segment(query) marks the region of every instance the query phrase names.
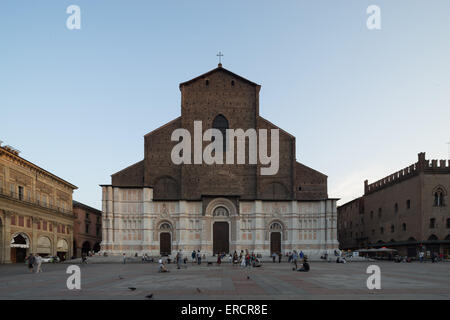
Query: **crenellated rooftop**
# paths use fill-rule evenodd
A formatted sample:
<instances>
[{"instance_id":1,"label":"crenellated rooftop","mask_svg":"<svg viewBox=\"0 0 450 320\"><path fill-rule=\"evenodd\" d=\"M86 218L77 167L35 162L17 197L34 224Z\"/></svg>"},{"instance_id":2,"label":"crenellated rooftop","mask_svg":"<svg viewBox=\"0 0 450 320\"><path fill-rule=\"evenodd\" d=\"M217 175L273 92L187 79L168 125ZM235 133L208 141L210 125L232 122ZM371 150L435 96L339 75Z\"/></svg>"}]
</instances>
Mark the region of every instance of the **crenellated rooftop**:
<instances>
[{"instance_id":1,"label":"crenellated rooftop","mask_svg":"<svg viewBox=\"0 0 450 320\"><path fill-rule=\"evenodd\" d=\"M390 175L370 184L369 185L368 180L364 180L364 194L368 194L392 185L410 178L417 175L421 172L430 173L450 173L450 160L426 160L424 152L418 154L418 162L407 167Z\"/></svg>"}]
</instances>

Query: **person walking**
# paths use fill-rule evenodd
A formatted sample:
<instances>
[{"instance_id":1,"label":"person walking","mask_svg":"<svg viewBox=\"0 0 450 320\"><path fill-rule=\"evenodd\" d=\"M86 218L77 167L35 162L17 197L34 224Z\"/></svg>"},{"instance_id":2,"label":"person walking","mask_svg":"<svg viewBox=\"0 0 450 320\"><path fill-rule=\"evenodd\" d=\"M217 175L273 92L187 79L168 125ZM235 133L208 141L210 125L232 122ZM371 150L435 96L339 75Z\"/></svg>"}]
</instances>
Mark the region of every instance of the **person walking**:
<instances>
[{"instance_id":1,"label":"person walking","mask_svg":"<svg viewBox=\"0 0 450 320\"><path fill-rule=\"evenodd\" d=\"M123 253L123 264L126 264L126 255L127 254Z\"/></svg>"},{"instance_id":2,"label":"person walking","mask_svg":"<svg viewBox=\"0 0 450 320\"><path fill-rule=\"evenodd\" d=\"M182 255L181 248L177 253L176 259L177 261L177 269L181 269L182 259Z\"/></svg>"},{"instance_id":3,"label":"person walking","mask_svg":"<svg viewBox=\"0 0 450 320\"><path fill-rule=\"evenodd\" d=\"M236 251L234 251L233 260L233 265L237 265L239 263L239 259Z\"/></svg>"},{"instance_id":4,"label":"person walking","mask_svg":"<svg viewBox=\"0 0 450 320\"><path fill-rule=\"evenodd\" d=\"M83 264L87 264L87 257L86 253L82 253L82 258L81 263Z\"/></svg>"},{"instance_id":5,"label":"person walking","mask_svg":"<svg viewBox=\"0 0 450 320\"><path fill-rule=\"evenodd\" d=\"M280 251L278 255L278 259L279 261L277 262L281 263L282 258L282 254Z\"/></svg>"},{"instance_id":6,"label":"person walking","mask_svg":"<svg viewBox=\"0 0 450 320\"><path fill-rule=\"evenodd\" d=\"M196 260L196 253L194 249L191 254L192 262L192 264L194 264Z\"/></svg>"},{"instance_id":7,"label":"person walking","mask_svg":"<svg viewBox=\"0 0 450 320\"><path fill-rule=\"evenodd\" d=\"M221 263L221 255L219 252L217 259L217 263L220 267Z\"/></svg>"},{"instance_id":8,"label":"person walking","mask_svg":"<svg viewBox=\"0 0 450 320\"><path fill-rule=\"evenodd\" d=\"M432 262L433 263L437 262L437 256L436 252L432 252L431 256Z\"/></svg>"},{"instance_id":9,"label":"person walking","mask_svg":"<svg viewBox=\"0 0 450 320\"><path fill-rule=\"evenodd\" d=\"M297 270L298 266L298 257L297 252L298 251L294 250L292 256L292 262L293 262L295 266L295 270Z\"/></svg>"},{"instance_id":10,"label":"person walking","mask_svg":"<svg viewBox=\"0 0 450 320\"><path fill-rule=\"evenodd\" d=\"M34 269L35 259L34 255L31 252L27 258L28 266L30 272L33 273Z\"/></svg>"},{"instance_id":11,"label":"person walking","mask_svg":"<svg viewBox=\"0 0 450 320\"><path fill-rule=\"evenodd\" d=\"M42 263L42 257L38 254L37 253L35 258L36 268L36 273L41 273L42 271L41 267Z\"/></svg>"},{"instance_id":12,"label":"person walking","mask_svg":"<svg viewBox=\"0 0 450 320\"><path fill-rule=\"evenodd\" d=\"M241 268L245 268L246 266L246 261L245 257L241 257L241 261L240 259L241 263L240 264Z\"/></svg>"},{"instance_id":13,"label":"person walking","mask_svg":"<svg viewBox=\"0 0 450 320\"><path fill-rule=\"evenodd\" d=\"M274 264L276 262L276 258L277 254L274 252L272 254L272 258Z\"/></svg>"},{"instance_id":14,"label":"person walking","mask_svg":"<svg viewBox=\"0 0 450 320\"><path fill-rule=\"evenodd\" d=\"M419 259L421 263L423 262L424 258L424 253L425 252L421 251L419 253Z\"/></svg>"},{"instance_id":15,"label":"person walking","mask_svg":"<svg viewBox=\"0 0 450 320\"><path fill-rule=\"evenodd\" d=\"M199 249L197 252L197 257L198 265L201 265L202 257Z\"/></svg>"}]
</instances>

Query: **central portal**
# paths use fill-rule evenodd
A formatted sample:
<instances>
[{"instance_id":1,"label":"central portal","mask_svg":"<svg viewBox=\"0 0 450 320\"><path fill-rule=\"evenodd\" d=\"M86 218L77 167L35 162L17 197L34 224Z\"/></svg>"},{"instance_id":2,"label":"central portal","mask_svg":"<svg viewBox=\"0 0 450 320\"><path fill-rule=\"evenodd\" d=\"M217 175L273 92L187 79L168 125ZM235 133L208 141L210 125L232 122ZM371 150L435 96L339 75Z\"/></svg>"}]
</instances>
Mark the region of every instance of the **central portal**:
<instances>
[{"instance_id":1,"label":"central portal","mask_svg":"<svg viewBox=\"0 0 450 320\"><path fill-rule=\"evenodd\" d=\"M164 232L160 233L160 255L163 256L170 256L171 254L171 234L167 232Z\"/></svg>"},{"instance_id":2,"label":"central portal","mask_svg":"<svg viewBox=\"0 0 450 320\"><path fill-rule=\"evenodd\" d=\"M213 253L215 254L220 253L224 253L228 254L229 252L229 226L228 222L215 222L213 225Z\"/></svg>"}]
</instances>

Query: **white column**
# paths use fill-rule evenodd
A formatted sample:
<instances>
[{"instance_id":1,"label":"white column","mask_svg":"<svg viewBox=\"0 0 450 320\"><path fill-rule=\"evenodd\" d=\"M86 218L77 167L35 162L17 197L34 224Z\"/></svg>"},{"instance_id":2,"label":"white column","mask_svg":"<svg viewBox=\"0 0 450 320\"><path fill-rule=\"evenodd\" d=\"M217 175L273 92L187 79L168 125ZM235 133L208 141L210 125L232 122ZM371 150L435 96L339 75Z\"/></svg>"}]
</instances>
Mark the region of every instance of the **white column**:
<instances>
[{"instance_id":1,"label":"white column","mask_svg":"<svg viewBox=\"0 0 450 320\"><path fill-rule=\"evenodd\" d=\"M253 243L254 244L255 252L261 252L262 254L264 239L264 232L260 229L264 229L264 220L262 214L262 201L258 200L256 200L253 205L254 209L254 231L255 229ZM259 236L259 241L258 239Z\"/></svg>"},{"instance_id":2,"label":"white column","mask_svg":"<svg viewBox=\"0 0 450 320\"><path fill-rule=\"evenodd\" d=\"M154 230L151 219L153 203L153 188L143 188L143 225L142 223L143 231L143 238L142 242L144 251L151 251L153 250L146 250L153 244ZM151 254L155 254L154 252Z\"/></svg>"},{"instance_id":3,"label":"white column","mask_svg":"<svg viewBox=\"0 0 450 320\"><path fill-rule=\"evenodd\" d=\"M298 241L299 225L298 216L299 218L298 211L298 204L296 200L291 202L291 209L290 207L291 216L290 223L291 221L292 231L290 236L290 240L291 248L294 248L298 246Z\"/></svg>"}]
</instances>

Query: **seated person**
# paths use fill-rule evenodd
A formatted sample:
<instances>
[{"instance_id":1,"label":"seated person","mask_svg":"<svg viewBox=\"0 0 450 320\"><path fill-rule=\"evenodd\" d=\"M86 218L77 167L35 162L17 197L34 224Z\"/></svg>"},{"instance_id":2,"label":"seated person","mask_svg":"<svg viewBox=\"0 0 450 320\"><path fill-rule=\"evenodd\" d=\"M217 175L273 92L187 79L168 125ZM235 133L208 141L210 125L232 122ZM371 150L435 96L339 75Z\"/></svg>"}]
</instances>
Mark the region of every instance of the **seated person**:
<instances>
[{"instance_id":1,"label":"seated person","mask_svg":"<svg viewBox=\"0 0 450 320\"><path fill-rule=\"evenodd\" d=\"M161 259L160 258L158 262L159 264L159 268L158 272L169 272L169 271L166 267L164 262L162 258Z\"/></svg>"},{"instance_id":2,"label":"seated person","mask_svg":"<svg viewBox=\"0 0 450 320\"><path fill-rule=\"evenodd\" d=\"M261 261L260 261L257 257L253 263L253 267L261 267L262 265Z\"/></svg>"},{"instance_id":3,"label":"seated person","mask_svg":"<svg viewBox=\"0 0 450 320\"><path fill-rule=\"evenodd\" d=\"M303 263L301 268L297 269L297 271L302 272L308 272L310 270L310 266L306 258L306 256L303 260Z\"/></svg>"}]
</instances>

